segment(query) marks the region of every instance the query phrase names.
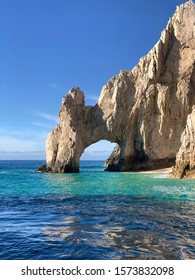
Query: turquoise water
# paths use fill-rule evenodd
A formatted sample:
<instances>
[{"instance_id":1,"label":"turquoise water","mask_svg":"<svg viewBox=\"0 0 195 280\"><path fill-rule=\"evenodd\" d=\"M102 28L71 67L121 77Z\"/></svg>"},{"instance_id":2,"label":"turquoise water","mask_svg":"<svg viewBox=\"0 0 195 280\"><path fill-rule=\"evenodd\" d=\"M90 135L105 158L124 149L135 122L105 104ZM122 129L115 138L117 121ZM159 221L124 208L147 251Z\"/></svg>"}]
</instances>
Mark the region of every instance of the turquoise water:
<instances>
[{"instance_id":1,"label":"turquoise water","mask_svg":"<svg viewBox=\"0 0 195 280\"><path fill-rule=\"evenodd\" d=\"M39 173L35 171L42 162L38 161L0 161L0 242L1 246L0 259L178 259L182 258L195 259L195 179L181 180L167 178L167 174L155 173L116 173L104 172L103 162L87 161L81 163L81 172L76 174L61 174Z\"/></svg>"}]
</instances>

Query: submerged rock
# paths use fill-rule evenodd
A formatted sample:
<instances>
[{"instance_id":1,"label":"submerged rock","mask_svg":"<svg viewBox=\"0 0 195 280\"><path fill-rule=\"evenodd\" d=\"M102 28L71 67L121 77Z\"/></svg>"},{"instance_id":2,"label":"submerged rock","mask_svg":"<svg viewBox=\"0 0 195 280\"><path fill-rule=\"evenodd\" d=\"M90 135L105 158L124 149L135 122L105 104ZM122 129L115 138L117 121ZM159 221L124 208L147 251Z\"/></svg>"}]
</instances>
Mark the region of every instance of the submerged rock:
<instances>
[{"instance_id":1,"label":"submerged rock","mask_svg":"<svg viewBox=\"0 0 195 280\"><path fill-rule=\"evenodd\" d=\"M192 107L195 103L195 4L189 1L178 7L174 15L169 21L158 42L148 54L140 60L139 64L130 71L122 70L120 74L110 79L103 88L99 99L95 106L85 106L84 94L78 87L72 88L62 100L62 104L59 114L60 122L47 137L46 146L46 155L48 167L54 172L78 172L80 157L86 148L90 145L104 139L116 143L117 147L107 161L107 171L116 171L144 170L174 166L176 155L183 141L181 136L185 128L188 116L192 111Z\"/></svg>"},{"instance_id":2,"label":"submerged rock","mask_svg":"<svg viewBox=\"0 0 195 280\"><path fill-rule=\"evenodd\" d=\"M37 170L37 172L52 172L52 170L49 166L48 168L45 164L42 164Z\"/></svg>"}]
</instances>

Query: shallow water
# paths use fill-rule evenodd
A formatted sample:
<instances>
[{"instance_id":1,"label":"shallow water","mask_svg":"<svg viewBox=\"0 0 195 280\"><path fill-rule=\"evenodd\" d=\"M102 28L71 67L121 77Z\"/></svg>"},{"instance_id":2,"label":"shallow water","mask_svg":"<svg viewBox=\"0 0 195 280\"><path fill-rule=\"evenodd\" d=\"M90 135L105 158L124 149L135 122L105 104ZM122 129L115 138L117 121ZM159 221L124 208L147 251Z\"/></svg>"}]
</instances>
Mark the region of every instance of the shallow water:
<instances>
[{"instance_id":1,"label":"shallow water","mask_svg":"<svg viewBox=\"0 0 195 280\"><path fill-rule=\"evenodd\" d=\"M102 162L81 162L81 172L77 174L46 174L34 172L41 162L37 161L0 161L0 242L1 246L0 259L179 259L183 256L187 259L195 259L195 179L184 180L168 179L166 174L122 173L103 172Z\"/></svg>"}]
</instances>

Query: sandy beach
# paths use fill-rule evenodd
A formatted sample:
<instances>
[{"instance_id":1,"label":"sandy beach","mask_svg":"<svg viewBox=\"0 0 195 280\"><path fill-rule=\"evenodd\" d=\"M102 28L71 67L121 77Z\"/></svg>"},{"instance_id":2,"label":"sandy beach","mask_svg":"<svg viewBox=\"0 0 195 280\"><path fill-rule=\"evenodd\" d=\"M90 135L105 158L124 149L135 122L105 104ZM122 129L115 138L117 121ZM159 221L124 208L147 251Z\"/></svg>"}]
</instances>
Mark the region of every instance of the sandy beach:
<instances>
[{"instance_id":1,"label":"sandy beach","mask_svg":"<svg viewBox=\"0 0 195 280\"><path fill-rule=\"evenodd\" d=\"M159 169L147 171L141 171L141 173L163 173L170 174L172 170L172 167L167 168Z\"/></svg>"}]
</instances>

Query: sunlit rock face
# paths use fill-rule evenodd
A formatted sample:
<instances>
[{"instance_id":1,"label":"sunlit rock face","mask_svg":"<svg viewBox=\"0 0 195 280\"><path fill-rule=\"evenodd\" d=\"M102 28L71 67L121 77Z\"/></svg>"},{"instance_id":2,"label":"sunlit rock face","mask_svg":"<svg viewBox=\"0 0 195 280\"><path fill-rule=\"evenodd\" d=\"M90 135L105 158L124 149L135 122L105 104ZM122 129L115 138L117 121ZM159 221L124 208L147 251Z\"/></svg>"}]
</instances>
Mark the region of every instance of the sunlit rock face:
<instances>
[{"instance_id":1,"label":"sunlit rock face","mask_svg":"<svg viewBox=\"0 0 195 280\"><path fill-rule=\"evenodd\" d=\"M181 140L181 144L178 154L177 152L176 163L173 169L172 176L172 177L179 178L195 178L195 106L194 106L191 114L189 115L188 116L186 125L185 129L182 134Z\"/></svg>"},{"instance_id":2,"label":"sunlit rock face","mask_svg":"<svg viewBox=\"0 0 195 280\"><path fill-rule=\"evenodd\" d=\"M177 8L175 13L168 23L166 28L162 33L159 41L145 57L141 58L139 64L130 71L122 70L120 74L110 79L102 90L96 106L85 106L84 93L78 88L73 88L62 100L62 104L59 114L60 122L47 137L46 146L47 163L50 171L57 172L79 172L79 159L86 147L103 139L116 143L117 147L107 161L107 171L116 171L145 170L172 166L175 161L176 155L182 144L182 135L186 125L188 116L192 111L192 107L195 103L195 5L191 0Z\"/></svg>"}]
</instances>

